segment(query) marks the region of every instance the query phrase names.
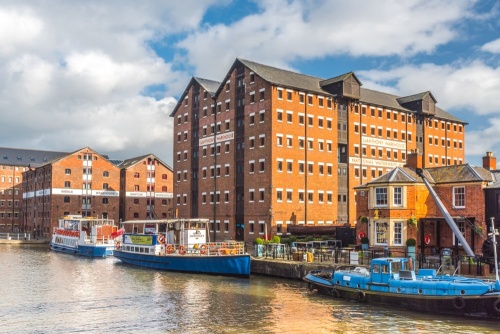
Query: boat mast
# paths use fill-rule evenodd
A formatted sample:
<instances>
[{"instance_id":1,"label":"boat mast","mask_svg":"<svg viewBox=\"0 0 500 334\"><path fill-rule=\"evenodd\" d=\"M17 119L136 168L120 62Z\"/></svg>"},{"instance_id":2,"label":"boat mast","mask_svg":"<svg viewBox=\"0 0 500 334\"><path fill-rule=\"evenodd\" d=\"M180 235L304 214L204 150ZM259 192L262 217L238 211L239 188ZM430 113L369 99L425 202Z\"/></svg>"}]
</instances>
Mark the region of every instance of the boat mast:
<instances>
[{"instance_id":1,"label":"boat mast","mask_svg":"<svg viewBox=\"0 0 500 334\"><path fill-rule=\"evenodd\" d=\"M493 246L494 254L495 267L496 275L496 279L497 285L500 285L499 272L498 267L497 250L497 246L496 235L499 233L497 232L499 231L495 230L494 221L494 217L491 217L491 234Z\"/></svg>"}]
</instances>

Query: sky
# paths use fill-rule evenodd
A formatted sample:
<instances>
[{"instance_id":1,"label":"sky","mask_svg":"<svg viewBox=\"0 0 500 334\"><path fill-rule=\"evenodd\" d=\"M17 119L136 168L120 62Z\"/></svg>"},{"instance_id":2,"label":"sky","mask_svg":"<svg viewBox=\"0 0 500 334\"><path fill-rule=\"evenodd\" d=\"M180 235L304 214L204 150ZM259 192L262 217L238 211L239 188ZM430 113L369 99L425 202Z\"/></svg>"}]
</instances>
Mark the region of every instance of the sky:
<instances>
[{"instance_id":1,"label":"sky","mask_svg":"<svg viewBox=\"0 0 500 334\"><path fill-rule=\"evenodd\" d=\"M466 162L479 166L487 150L500 158L500 1L426 0L348 0L256 0L252 1L222 0L103 0L70 1L56 0L0 0L0 147L72 152L87 146L114 159L125 159L152 153L171 166L173 158L173 119L169 116L177 101L193 76L221 81L237 57L327 79L353 70L365 88L405 96L431 90L440 107L467 123L465 144Z\"/></svg>"}]
</instances>

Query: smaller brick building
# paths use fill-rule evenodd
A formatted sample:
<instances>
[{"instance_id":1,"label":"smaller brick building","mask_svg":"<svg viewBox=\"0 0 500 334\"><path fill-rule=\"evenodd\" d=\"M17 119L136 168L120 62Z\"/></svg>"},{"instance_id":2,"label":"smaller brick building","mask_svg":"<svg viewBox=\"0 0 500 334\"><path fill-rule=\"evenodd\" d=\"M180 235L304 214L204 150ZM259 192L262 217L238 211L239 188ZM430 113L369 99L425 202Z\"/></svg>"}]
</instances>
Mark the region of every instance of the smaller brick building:
<instances>
[{"instance_id":1,"label":"smaller brick building","mask_svg":"<svg viewBox=\"0 0 500 334\"><path fill-rule=\"evenodd\" d=\"M356 188L357 212L358 217L368 217L367 222L359 222L356 227L357 231L369 237L371 246L380 246L392 249L405 248L407 238L417 239L418 252L432 253L443 248L452 248L455 254L464 254L462 247L446 222L420 176L415 172L417 168L422 168L422 156L418 153L411 153L408 157L408 161L406 167L398 167L376 179ZM465 239L476 254L480 254L483 242L489 222L486 218L485 199L485 189L494 180L491 172L484 168L472 166L468 164L455 165L423 169L423 175L431 183L439 197L463 234ZM416 218L418 227L410 227L409 218Z\"/></svg>"},{"instance_id":2,"label":"smaller brick building","mask_svg":"<svg viewBox=\"0 0 500 334\"><path fill-rule=\"evenodd\" d=\"M23 205L22 212L25 231L29 231L39 236L51 235L53 227L57 226L58 218L64 215L75 214L86 216L109 218L118 221L120 178L120 169L106 158L90 148L86 147L48 162L37 168L31 168L23 173L22 189L23 193Z\"/></svg>"},{"instance_id":3,"label":"smaller brick building","mask_svg":"<svg viewBox=\"0 0 500 334\"><path fill-rule=\"evenodd\" d=\"M121 170L120 207L120 219L123 221L137 219L151 219L174 218L176 214L173 208L173 170L152 153L142 156L125 160L118 166Z\"/></svg>"}]
</instances>

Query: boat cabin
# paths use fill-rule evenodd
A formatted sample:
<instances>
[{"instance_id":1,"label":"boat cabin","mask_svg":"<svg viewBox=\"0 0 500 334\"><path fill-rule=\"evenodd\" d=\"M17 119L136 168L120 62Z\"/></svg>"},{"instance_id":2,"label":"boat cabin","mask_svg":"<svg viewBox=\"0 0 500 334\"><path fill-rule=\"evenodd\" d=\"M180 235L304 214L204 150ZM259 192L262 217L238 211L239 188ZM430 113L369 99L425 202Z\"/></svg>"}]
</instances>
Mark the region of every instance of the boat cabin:
<instances>
[{"instance_id":1,"label":"boat cabin","mask_svg":"<svg viewBox=\"0 0 500 334\"><path fill-rule=\"evenodd\" d=\"M370 267L371 279L371 283L374 284L380 283L381 284L387 284L389 281L389 279L415 279L415 272L409 268L408 259L404 258L377 258L372 260Z\"/></svg>"}]
</instances>

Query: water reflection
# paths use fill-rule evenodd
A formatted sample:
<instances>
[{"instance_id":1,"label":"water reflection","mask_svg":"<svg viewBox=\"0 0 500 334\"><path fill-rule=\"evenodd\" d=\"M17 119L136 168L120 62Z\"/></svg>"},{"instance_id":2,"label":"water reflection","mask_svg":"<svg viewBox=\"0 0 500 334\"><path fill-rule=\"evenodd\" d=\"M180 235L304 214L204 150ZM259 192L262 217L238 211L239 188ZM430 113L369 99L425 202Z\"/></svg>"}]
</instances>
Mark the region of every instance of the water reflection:
<instances>
[{"instance_id":1,"label":"water reflection","mask_svg":"<svg viewBox=\"0 0 500 334\"><path fill-rule=\"evenodd\" d=\"M459 333L497 333L500 323L437 316L376 307L359 303L331 298L309 292L303 282L253 275L250 280L245 279L162 272L127 266L112 258L93 260L48 251L46 247L25 247L0 245L0 280L3 284L0 302L0 322L2 333L249 333L432 333L436 332Z\"/></svg>"}]
</instances>

